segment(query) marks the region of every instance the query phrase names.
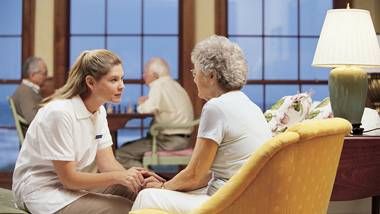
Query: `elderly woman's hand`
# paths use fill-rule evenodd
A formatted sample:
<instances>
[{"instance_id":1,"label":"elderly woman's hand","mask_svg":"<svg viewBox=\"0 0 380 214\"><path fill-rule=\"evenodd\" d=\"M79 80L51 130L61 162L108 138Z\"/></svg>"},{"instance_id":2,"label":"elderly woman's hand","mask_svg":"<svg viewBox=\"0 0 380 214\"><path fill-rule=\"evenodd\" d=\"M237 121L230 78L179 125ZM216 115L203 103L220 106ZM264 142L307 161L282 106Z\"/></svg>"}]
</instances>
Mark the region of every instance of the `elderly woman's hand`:
<instances>
[{"instance_id":1,"label":"elderly woman's hand","mask_svg":"<svg viewBox=\"0 0 380 214\"><path fill-rule=\"evenodd\" d=\"M145 183L144 188L160 188L162 187L164 182L160 181L154 177L152 176L149 177L145 179Z\"/></svg>"},{"instance_id":2,"label":"elderly woman's hand","mask_svg":"<svg viewBox=\"0 0 380 214\"><path fill-rule=\"evenodd\" d=\"M132 168L137 170L138 171L142 174L144 178L154 177L155 178L159 181L161 182L165 182L166 180L155 173L151 171L144 169L146 168L136 167L132 167L131 170Z\"/></svg>"}]
</instances>

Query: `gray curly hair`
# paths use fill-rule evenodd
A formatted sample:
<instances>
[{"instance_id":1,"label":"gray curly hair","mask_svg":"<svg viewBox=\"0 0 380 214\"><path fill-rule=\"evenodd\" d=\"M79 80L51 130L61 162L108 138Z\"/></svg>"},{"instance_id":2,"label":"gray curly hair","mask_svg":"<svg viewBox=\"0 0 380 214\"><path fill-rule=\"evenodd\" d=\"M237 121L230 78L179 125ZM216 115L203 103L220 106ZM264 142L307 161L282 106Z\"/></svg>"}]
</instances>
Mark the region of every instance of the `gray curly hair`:
<instances>
[{"instance_id":1,"label":"gray curly hair","mask_svg":"<svg viewBox=\"0 0 380 214\"><path fill-rule=\"evenodd\" d=\"M247 78L248 66L243 52L239 46L235 43L222 36L213 35L206 39L198 43L193 50L191 54L191 59L193 64L202 72L208 76L212 72L216 74L219 85L226 91L239 90L243 87L246 82Z\"/></svg>"}]
</instances>

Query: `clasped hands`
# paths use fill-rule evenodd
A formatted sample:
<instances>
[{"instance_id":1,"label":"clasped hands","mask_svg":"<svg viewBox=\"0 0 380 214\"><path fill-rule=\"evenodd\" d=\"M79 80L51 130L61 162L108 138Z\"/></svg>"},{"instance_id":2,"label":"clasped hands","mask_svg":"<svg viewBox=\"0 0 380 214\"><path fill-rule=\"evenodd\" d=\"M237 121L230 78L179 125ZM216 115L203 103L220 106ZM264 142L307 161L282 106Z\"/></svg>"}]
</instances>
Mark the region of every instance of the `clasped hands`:
<instances>
[{"instance_id":1,"label":"clasped hands","mask_svg":"<svg viewBox=\"0 0 380 214\"><path fill-rule=\"evenodd\" d=\"M161 188L163 184L166 180L155 173L140 167L133 167L129 169L124 171L119 179L120 179L120 184L121 184L130 188L129 189L136 193L140 191L141 189L146 188Z\"/></svg>"}]
</instances>

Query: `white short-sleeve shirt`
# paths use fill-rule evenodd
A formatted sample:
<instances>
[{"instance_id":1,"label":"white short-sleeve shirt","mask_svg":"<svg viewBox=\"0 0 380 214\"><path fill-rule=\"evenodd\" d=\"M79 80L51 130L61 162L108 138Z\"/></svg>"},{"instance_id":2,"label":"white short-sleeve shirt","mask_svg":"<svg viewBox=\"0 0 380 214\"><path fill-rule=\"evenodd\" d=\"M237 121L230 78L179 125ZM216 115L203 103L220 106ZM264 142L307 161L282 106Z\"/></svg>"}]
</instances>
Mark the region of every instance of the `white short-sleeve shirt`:
<instances>
[{"instance_id":1,"label":"white short-sleeve shirt","mask_svg":"<svg viewBox=\"0 0 380 214\"><path fill-rule=\"evenodd\" d=\"M209 183L208 190L208 194L212 194L224 184L227 180L231 178L250 156L256 150L269 139L271 138L271 131L261 109L255 104L241 91L231 91L210 100L205 104L202 110L197 137L210 139L214 141L218 144L218 149L210 170L215 174L213 180Z\"/></svg>"},{"instance_id":2,"label":"white short-sleeve shirt","mask_svg":"<svg viewBox=\"0 0 380 214\"><path fill-rule=\"evenodd\" d=\"M93 162L95 158L97 150L112 146L112 139L109 130L104 107L102 106L93 114L88 111L80 97L77 96L71 99L61 99L52 101L40 109L28 129L25 140L19 154L16 164L13 176L13 184L12 188L14 192L16 201L19 206L25 203L28 209L33 213L53 213L76 200L87 193L86 191L73 191L64 188L55 171L52 160L75 161L77 170L81 170Z\"/></svg>"},{"instance_id":3,"label":"white short-sleeve shirt","mask_svg":"<svg viewBox=\"0 0 380 214\"><path fill-rule=\"evenodd\" d=\"M169 123L173 125L182 125L193 121L193 110L191 101L187 93L181 85L169 76L164 76L151 82L149 85L149 92L148 99L140 105L138 106L137 111L140 113L154 113L155 115L154 119L156 123ZM193 127L180 129L179 128L173 129L167 128L161 131L164 134L172 135L175 134L189 134L193 131Z\"/></svg>"}]
</instances>

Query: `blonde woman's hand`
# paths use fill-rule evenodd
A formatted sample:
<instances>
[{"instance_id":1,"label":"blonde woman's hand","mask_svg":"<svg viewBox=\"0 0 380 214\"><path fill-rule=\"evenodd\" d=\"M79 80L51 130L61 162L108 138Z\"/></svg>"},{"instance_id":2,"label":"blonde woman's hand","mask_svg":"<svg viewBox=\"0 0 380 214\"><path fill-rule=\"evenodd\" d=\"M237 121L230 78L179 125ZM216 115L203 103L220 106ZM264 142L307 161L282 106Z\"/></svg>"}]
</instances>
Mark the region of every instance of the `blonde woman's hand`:
<instances>
[{"instance_id":1,"label":"blonde woman's hand","mask_svg":"<svg viewBox=\"0 0 380 214\"><path fill-rule=\"evenodd\" d=\"M139 192L144 185L144 178L140 172L137 170L132 168L124 171L115 171L114 174L115 172L114 178L116 179L116 183L119 184L123 185L129 188L132 192L136 193Z\"/></svg>"}]
</instances>

